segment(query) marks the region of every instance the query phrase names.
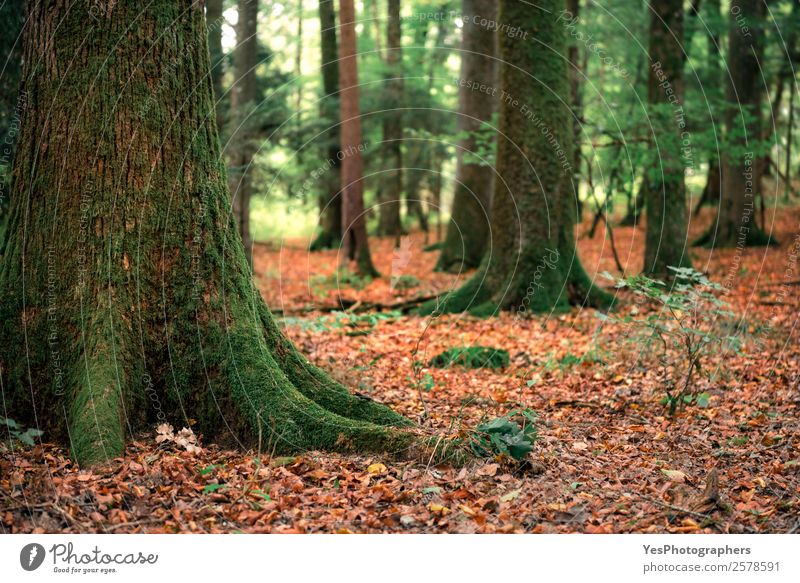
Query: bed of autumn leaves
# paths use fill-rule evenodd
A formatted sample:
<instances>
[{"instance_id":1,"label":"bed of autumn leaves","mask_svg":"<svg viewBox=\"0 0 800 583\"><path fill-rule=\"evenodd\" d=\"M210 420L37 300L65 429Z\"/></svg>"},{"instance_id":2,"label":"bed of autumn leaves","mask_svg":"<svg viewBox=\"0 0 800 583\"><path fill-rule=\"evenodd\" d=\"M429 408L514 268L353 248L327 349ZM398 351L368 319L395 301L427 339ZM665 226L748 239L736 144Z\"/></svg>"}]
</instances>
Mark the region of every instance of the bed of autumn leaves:
<instances>
[{"instance_id":1,"label":"bed of autumn leaves","mask_svg":"<svg viewBox=\"0 0 800 583\"><path fill-rule=\"evenodd\" d=\"M511 313L484 320L458 314L424 319L407 313L412 301L448 290L470 274L432 274L437 254L425 251L422 235L412 235L396 250L391 240L373 241L375 261L384 278L370 282L337 271L337 251L308 254L300 243L255 249L255 275L271 307L282 316L288 333L308 357L360 393L387 404L431 430L456 431L525 407L537 413L538 440L524 464L504 458L477 460L462 467L435 466L380 456L344 456L310 451L291 457L222 450L176 428L162 427L129 444L125 457L93 471L82 471L70 461L65 450L44 443L28 448L0 446L0 528L5 532L391 532L615 533L624 532L797 532L800 527L800 351L797 336L800 265L800 209L783 209L769 220L782 244L778 247L722 251L692 250L694 266L725 286L724 298L738 315L732 325L742 345L736 353L711 354L703 366L717 372L711 380L698 380L703 396L670 415L663 405L662 370L643 352L637 336L623 323L602 321L594 310L524 317ZM510 364L501 370L428 366L432 357L451 347L480 344L507 350ZM588 273L618 272L607 240L599 230L594 240L579 239L580 252ZM622 263L635 271L642 262L642 228L615 228L616 247ZM622 316L646 310L621 292Z\"/></svg>"}]
</instances>

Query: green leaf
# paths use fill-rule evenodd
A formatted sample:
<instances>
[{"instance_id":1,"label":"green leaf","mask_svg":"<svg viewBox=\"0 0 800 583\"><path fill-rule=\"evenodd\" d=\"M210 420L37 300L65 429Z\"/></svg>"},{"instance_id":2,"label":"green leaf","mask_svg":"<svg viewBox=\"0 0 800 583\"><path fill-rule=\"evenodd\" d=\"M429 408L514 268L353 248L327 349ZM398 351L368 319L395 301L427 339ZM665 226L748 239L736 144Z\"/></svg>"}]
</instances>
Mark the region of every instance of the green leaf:
<instances>
[{"instance_id":1,"label":"green leaf","mask_svg":"<svg viewBox=\"0 0 800 583\"><path fill-rule=\"evenodd\" d=\"M0 423L1 423L5 425L9 428L11 429L15 429L19 427L17 423L17 422L12 419L8 418L2 418L1 420L0 418Z\"/></svg>"},{"instance_id":2,"label":"green leaf","mask_svg":"<svg viewBox=\"0 0 800 583\"><path fill-rule=\"evenodd\" d=\"M222 488L226 487L226 484L212 483L213 484L208 484L204 487L202 493L207 494L212 493Z\"/></svg>"}]
</instances>

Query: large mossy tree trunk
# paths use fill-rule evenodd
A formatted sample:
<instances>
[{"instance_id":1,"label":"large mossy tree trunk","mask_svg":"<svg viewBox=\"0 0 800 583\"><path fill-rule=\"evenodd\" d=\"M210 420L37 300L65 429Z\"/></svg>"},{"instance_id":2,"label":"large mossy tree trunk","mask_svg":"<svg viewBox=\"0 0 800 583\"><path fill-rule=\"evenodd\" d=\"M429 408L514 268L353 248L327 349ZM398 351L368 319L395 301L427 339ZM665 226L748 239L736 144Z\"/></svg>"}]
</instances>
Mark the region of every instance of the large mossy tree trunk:
<instances>
[{"instance_id":1,"label":"large mossy tree trunk","mask_svg":"<svg viewBox=\"0 0 800 583\"><path fill-rule=\"evenodd\" d=\"M497 172L491 218L491 245L477 273L460 289L422 307L422 313L471 311L478 315L494 314L499 309L542 311L565 309L570 305L606 305L611 298L593 286L578 260L574 237L577 198L572 179L572 130L568 80L566 31L558 19L565 7L564 0L544 0L534 5L513 0L500 0L499 25L509 29L529 31L532 37L526 41L506 35L500 36L501 80L502 89L496 168Z\"/></svg>"},{"instance_id":2,"label":"large mossy tree trunk","mask_svg":"<svg viewBox=\"0 0 800 583\"><path fill-rule=\"evenodd\" d=\"M28 95L14 167L14 197L0 262L0 372L7 415L44 430L46 439L68 443L80 464L94 464L121 455L126 437L162 419L184 426L193 417L203 438L227 444L253 444L259 435L265 447L286 450L316 449L406 452L421 440L405 419L376 402L353 395L307 361L284 336L252 283L244 248L233 217L216 127L202 2L155 0L144 7L135 3L67 1L56 3L32 0L26 22L22 90ZM99 6L99 18L90 18L89 6Z\"/></svg>"},{"instance_id":3,"label":"large mossy tree trunk","mask_svg":"<svg viewBox=\"0 0 800 583\"><path fill-rule=\"evenodd\" d=\"M340 96L341 142L341 170L343 205L343 262L355 261L358 272L364 276L378 277L379 274L373 264L370 252L364 211L362 141L358 78L357 52L355 28L355 9L353 0L340 0L340 50L339 71L341 87Z\"/></svg>"},{"instance_id":4,"label":"large mossy tree trunk","mask_svg":"<svg viewBox=\"0 0 800 583\"><path fill-rule=\"evenodd\" d=\"M492 29L474 23L475 16L494 20L496 9L495 0L462 0L463 25L462 30L458 130L464 135L458 146L454 195L450 219L436 270L456 272L478 267L486 250L489 234L491 202L494 183L494 168L490 161L479 162L476 136L478 132L487 132L498 105L500 90L497 86L496 34ZM472 90L474 85L487 88L482 91Z\"/></svg>"},{"instance_id":5,"label":"large mossy tree trunk","mask_svg":"<svg viewBox=\"0 0 800 583\"><path fill-rule=\"evenodd\" d=\"M650 3L650 27L649 48L650 66L648 80L648 117L654 133L654 161L643 177L644 199L647 216L645 240L644 272L655 278L671 279L674 274L668 267L689 267L688 216L682 150L682 141L688 134L683 106L684 89L683 72L684 56L683 47L684 14L682 0L657 0Z\"/></svg>"},{"instance_id":6,"label":"large mossy tree trunk","mask_svg":"<svg viewBox=\"0 0 800 583\"><path fill-rule=\"evenodd\" d=\"M761 102L763 82L761 67L765 21L765 1L732 0L729 9L727 104L725 110L726 144L722 157L721 172L722 187L718 213L708 232L698 240L697 244L713 247L737 247L766 245L772 242L771 237L758 227L755 221L755 199L760 186L761 166L758 162L758 152L762 138L761 127Z\"/></svg>"},{"instance_id":7,"label":"large mossy tree trunk","mask_svg":"<svg viewBox=\"0 0 800 583\"><path fill-rule=\"evenodd\" d=\"M401 143L403 127L404 88L403 77L401 35L400 0L387 0L387 9L386 77L384 83L384 110L382 114L383 136L382 160L386 170L380 175L378 235L395 237L398 243L402 233L401 212L401 202L403 174L402 168L403 164Z\"/></svg>"},{"instance_id":8,"label":"large mossy tree trunk","mask_svg":"<svg viewBox=\"0 0 800 583\"><path fill-rule=\"evenodd\" d=\"M323 94L320 104L320 112L324 121L328 126L322 137L326 161L330 168L323 176L324 185L319 200L319 233L310 246L310 251L338 248L342 238L342 198L340 194L341 181L339 159L340 136L339 125L339 72L335 9L334 0L319 0L319 13L321 32L321 70L323 85Z\"/></svg>"},{"instance_id":9,"label":"large mossy tree trunk","mask_svg":"<svg viewBox=\"0 0 800 583\"><path fill-rule=\"evenodd\" d=\"M233 211L239 232L242 238L248 262L252 264L252 241L250 233L250 204L253 192L252 175L252 164L256 149L256 136L253 128L257 122L254 118L257 90L256 68L258 64L258 42L257 38L258 0L238 0L237 9L236 39L237 43L234 53L234 73L235 77L231 91L230 108L230 145L230 187L233 203Z\"/></svg>"}]
</instances>

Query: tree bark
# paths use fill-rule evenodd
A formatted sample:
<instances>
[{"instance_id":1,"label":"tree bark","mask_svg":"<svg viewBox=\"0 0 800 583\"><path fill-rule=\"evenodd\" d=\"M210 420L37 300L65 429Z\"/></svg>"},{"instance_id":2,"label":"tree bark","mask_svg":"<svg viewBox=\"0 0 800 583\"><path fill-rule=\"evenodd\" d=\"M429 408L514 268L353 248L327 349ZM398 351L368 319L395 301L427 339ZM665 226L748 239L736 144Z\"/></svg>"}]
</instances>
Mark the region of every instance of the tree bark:
<instances>
[{"instance_id":1,"label":"tree bark","mask_svg":"<svg viewBox=\"0 0 800 583\"><path fill-rule=\"evenodd\" d=\"M491 201L494 184L494 166L488 162L481 164L475 160L465 159L465 154L476 153L475 132L486 130L497 107L500 89L497 85L496 35L494 31L473 21L475 16L495 19L495 0L462 0L463 23L462 34L458 125L459 133L468 134L458 144L455 189L450 220L436 270L456 272L478 267L486 250L489 234ZM472 91L472 83L490 88L485 91Z\"/></svg>"},{"instance_id":2,"label":"tree bark","mask_svg":"<svg viewBox=\"0 0 800 583\"><path fill-rule=\"evenodd\" d=\"M668 267L690 267L687 208L682 151L683 136L688 135L683 107L684 88L683 75L683 30L684 16L682 0L657 0L650 3L651 14L649 47L650 67L648 81L649 116L654 129L656 158L654 166L648 169L644 177L644 198L647 215L645 242L644 272L656 278L669 279L674 275Z\"/></svg>"},{"instance_id":3,"label":"tree bark","mask_svg":"<svg viewBox=\"0 0 800 583\"><path fill-rule=\"evenodd\" d=\"M339 192L341 182L339 157L340 140L339 115L339 92L338 51L334 0L319 0L319 14L321 30L321 69L323 84L323 95L320 105L320 113L328 128L323 137L326 161L330 168L323 176L323 192L319 198L319 220L320 232L310 247L311 251L336 248L342 241L342 198Z\"/></svg>"},{"instance_id":4,"label":"tree bark","mask_svg":"<svg viewBox=\"0 0 800 583\"><path fill-rule=\"evenodd\" d=\"M256 107L257 84L255 71L258 63L258 45L257 36L258 0L238 0L237 8L238 18L236 29L237 46L234 51L234 70L235 78L231 93L230 103L232 124L231 129L232 152L230 158L230 185L233 202L233 212L239 232L242 238L248 263L252 264L252 241L250 233L250 203L253 191L252 180L252 162L256 150L253 113Z\"/></svg>"},{"instance_id":5,"label":"tree bark","mask_svg":"<svg viewBox=\"0 0 800 583\"><path fill-rule=\"evenodd\" d=\"M732 247L755 246L770 244L775 242L755 224L755 197L759 187L761 170L755 151L761 139L761 75L760 62L763 52L762 47L765 19L765 3L746 0L732 0L729 8L728 63L729 78L727 88L727 101L725 113L725 123L728 143L722 157L721 171L722 177L722 191L717 217L709 230L697 243L712 247Z\"/></svg>"},{"instance_id":6,"label":"tree bark","mask_svg":"<svg viewBox=\"0 0 800 583\"><path fill-rule=\"evenodd\" d=\"M577 257L574 238L576 214L576 194L572 179L572 133L567 64L566 30L557 20L565 5L563 0L541 0L534 5L513 0L500 0L499 26L527 32L534 37L524 42L510 35L500 35L501 83L500 127L496 160L497 171L492 210L492 242L480 269L464 286L436 302L423 305L423 313L470 311L477 315L491 315L502 309L545 311L567 308L571 304L607 305L610 298L592 285Z\"/></svg>"},{"instance_id":7,"label":"tree bark","mask_svg":"<svg viewBox=\"0 0 800 583\"><path fill-rule=\"evenodd\" d=\"M9 416L44 430L47 440L68 443L78 463L90 465L122 455L125 438L159 421L188 426L187 416L198 420L194 428L209 441L252 445L261 434L268 449L288 451L315 449L409 453L408 447L430 443L418 431L400 427L410 423L384 406L353 395L307 361L284 336L252 283L243 245L230 212L230 200L215 121L202 2L155 0L146 6L124 2L89 3L79 0L54 3L32 0L26 22L22 89L30 98L23 113L18 153L13 167L15 192L0 262L0 369ZM100 17L92 20L88 7L99 6Z\"/></svg>"},{"instance_id":8,"label":"tree bark","mask_svg":"<svg viewBox=\"0 0 800 583\"><path fill-rule=\"evenodd\" d=\"M362 137L359 98L356 39L355 32L355 11L353 0L340 0L340 50L339 71L341 87L340 96L341 142L341 169L343 204L343 262L355 261L359 274L366 276L378 277L379 275L372 262L366 228L363 197L363 182Z\"/></svg>"},{"instance_id":9,"label":"tree bark","mask_svg":"<svg viewBox=\"0 0 800 583\"><path fill-rule=\"evenodd\" d=\"M402 168L403 164L401 144L403 127L403 77L401 35L400 0L387 0L387 36L386 63L387 75L384 85L383 142L383 162L386 168L380 179L379 216L378 235L395 237L398 244L402 231L402 226L400 213L403 175Z\"/></svg>"}]
</instances>

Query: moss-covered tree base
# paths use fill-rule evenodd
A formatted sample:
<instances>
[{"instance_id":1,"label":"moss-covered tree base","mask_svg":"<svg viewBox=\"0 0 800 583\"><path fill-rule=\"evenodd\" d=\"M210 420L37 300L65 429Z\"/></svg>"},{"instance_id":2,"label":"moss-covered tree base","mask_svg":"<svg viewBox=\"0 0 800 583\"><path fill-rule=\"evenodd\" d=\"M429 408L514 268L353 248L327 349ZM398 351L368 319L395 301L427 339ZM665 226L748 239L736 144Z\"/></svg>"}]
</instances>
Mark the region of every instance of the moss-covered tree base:
<instances>
[{"instance_id":1,"label":"moss-covered tree base","mask_svg":"<svg viewBox=\"0 0 800 583\"><path fill-rule=\"evenodd\" d=\"M309 251L314 252L337 249L341 244L341 236L337 234L334 234L328 231L321 231L309 245Z\"/></svg>"},{"instance_id":2,"label":"moss-covered tree base","mask_svg":"<svg viewBox=\"0 0 800 583\"><path fill-rule=\"evenodd\" d=\"M345 452L378 452L437 461L464 453L460 443L426 433L385 405L354 395L304 358L281 332L252 281L245 251L231 215L231 204L215 121L202 2L156 0L143 7L135 3L104 3L99 17L88 2L28 3L23 88L29 98L22 119L8 227L0 247L0 370L4 415L44 431L44 440L68 444L80 465L92 465L123 455L125 440L162 422L193 426L206 442L266 446L265 451L290 452L317 449ZM368 251L358 254L360 266L371 267ZM88 36L86 22L96 28Z\"/></svg>"},{"instance_id":3,"label":"moss-covered tree base","mask_svg":"<svg viewBox=\"0 0 800 583\"><path fill-rule=\"evenodd\" d=\"M759 247L768 246L776 246L780 244L778 240L757 227L751 225L746 231L740 232L734 228L725 230L718 233L712 228L695 240L691 245L695 247L716 248Z\"/></svg>"},{"instance_id":4,"label":"moss-covered tree base","mask_svg":"<svg viewBox=\"0 0 800 583\"><path fill-rule=\"evenodd\" d=\"M614 298L593 284L572 252L567 255L547 249L540 254L528 252L527 258L521 257L516 269L509 275L499 278L487 259L478 271L462 286L456 290L422 305L419 310L420 315L467 312L475 317L491 317L504 310L510 310L522 314L527 312L534 313L564 312L573 306L584 306L600 308L610 308Z\"/></svg>"}]
</instances>

